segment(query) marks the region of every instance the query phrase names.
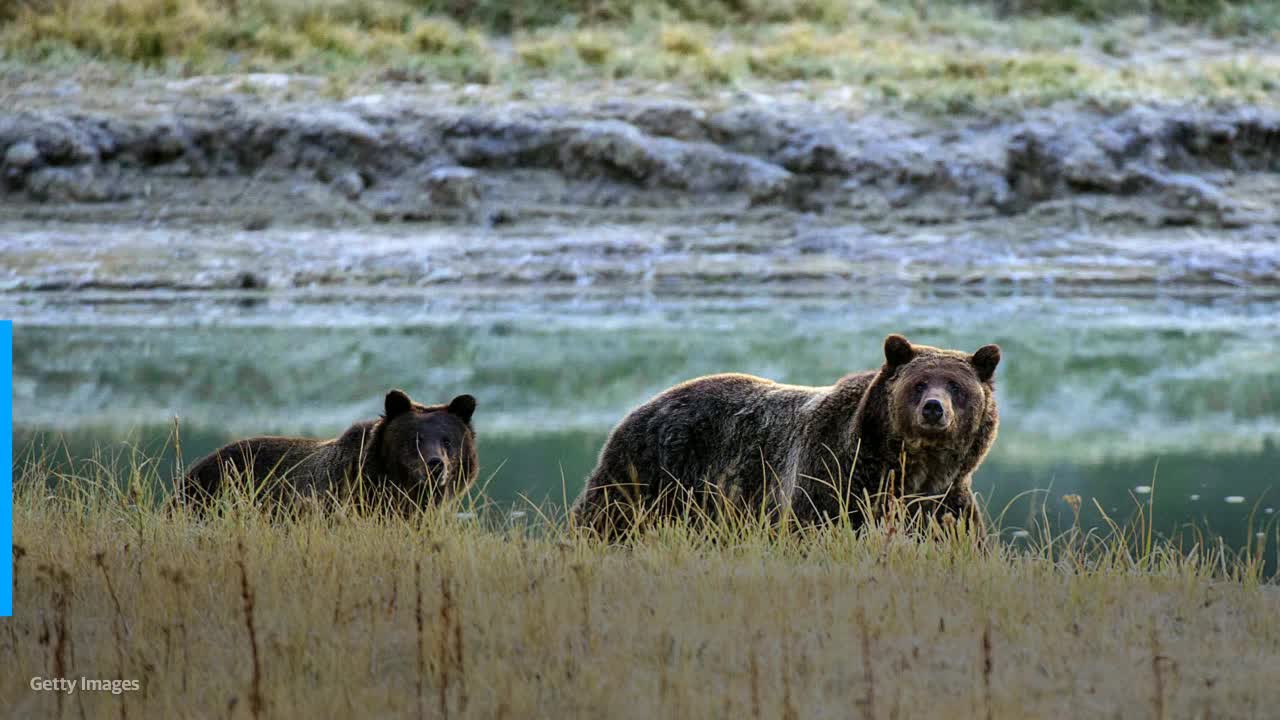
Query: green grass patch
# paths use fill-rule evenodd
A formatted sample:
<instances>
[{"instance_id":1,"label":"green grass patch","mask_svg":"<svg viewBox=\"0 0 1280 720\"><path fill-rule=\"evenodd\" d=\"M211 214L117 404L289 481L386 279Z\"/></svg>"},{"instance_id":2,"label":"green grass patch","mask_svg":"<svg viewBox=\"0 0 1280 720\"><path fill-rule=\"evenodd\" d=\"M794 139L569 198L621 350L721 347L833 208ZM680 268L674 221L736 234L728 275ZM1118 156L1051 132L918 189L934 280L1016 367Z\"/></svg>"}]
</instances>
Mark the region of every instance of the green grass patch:
<instances>
[{"instance_id":1,"label":"green grass patch","mask_svg":"<svg viewBox=\"0 0 1280 720\"><path fill-rule=\"evenodd\" d=\"M1230 63L1142 62L1155 47L1134 42L1150 29L1152 14L1133 15L1119 2L939 3L859 0L792 0L785 2L643 2L455 3L401 0L49 0L3 6L9 20L0 30L0 54L7 63L33 62L55 67L92 60L167 73L200 74L257 71L345 74L352 83L362 73L424 81L521 83L530 80L606 81L616 79L681 83L696 90L796 81L812 84L815 93L834 86L851 89L864 103L901 102L922 111L1001 110L1078 99L1107 103L1152 99L1275 102L1271 55L1242 53ZM1280 3L1207 2L1197 14L1188 2L1143 4L1160 18L1200 24L1196 38L1223 31L1264 37L1280 28Z\"/></svg>"}]
</instances>

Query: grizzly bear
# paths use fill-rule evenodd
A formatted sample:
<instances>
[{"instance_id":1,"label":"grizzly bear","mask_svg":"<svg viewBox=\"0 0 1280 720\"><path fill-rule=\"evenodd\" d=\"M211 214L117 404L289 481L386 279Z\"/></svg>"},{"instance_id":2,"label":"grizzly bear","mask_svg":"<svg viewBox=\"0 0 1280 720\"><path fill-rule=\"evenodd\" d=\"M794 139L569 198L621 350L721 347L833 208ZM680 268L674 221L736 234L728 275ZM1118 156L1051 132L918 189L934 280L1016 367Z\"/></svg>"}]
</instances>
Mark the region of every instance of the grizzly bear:
<instances>
[{"instance_id":1,"label":"grizzly bear","mask_svg":"<svg viewBox=\"0 0 1280 720\"><path fill-rule=\"evenodd\" d=\"M877 370L849 374L827 388L787 385L744 374L720 374L694 379L670 388L631 412L613 430L571 514L575 525L609 536L631 530L643 507L645 516L691 514L690 500L703 510L718 511L727 500L740 510L762 510L775 519L789 509L802 523L814 524L844 517L855 527L865 522L866 498L919 496L910 506L918 510L928 504L936 517L959 516L982 530L971 486L972 476L996 439L998 420L993 377L1001 355L998 345L985 345L972 354L918 345L895 333L884 340L885 363Z\"/></svg>"},{"instance_id":2,"label":"grizzly bear","mask_svg":"<svg viewBox=\"0 0 1280 720\"><path fill-rule=\"evenodd\" d=\"M196 462L177 484L176 502L206 508L226 482L252 483L252 498L277 505L301 498L360 498L407 510L462 493L479 474L475 435L471 422L477 401L470 395L459 395L447 404L426 406L413 401L402 390L392 390L385 395L384 414L379 419L357 422L335 439L322 440L293 437L257 437L228 444Z\"/></svg>"}]
</instances>

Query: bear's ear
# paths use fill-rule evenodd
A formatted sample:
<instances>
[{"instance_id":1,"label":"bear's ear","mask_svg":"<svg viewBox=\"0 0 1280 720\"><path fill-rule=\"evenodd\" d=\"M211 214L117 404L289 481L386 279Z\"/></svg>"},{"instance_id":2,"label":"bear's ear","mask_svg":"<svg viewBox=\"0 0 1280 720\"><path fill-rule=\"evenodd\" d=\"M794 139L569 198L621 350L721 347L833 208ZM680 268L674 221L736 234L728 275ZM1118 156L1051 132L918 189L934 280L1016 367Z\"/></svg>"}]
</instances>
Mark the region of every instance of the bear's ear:
<instances>
[{"instance_id":1,"label":"bear's ear","mask_svg":"<svg viewBox=\"0 0 1280 720\"><path fill-rule=\"evenodd\" d=\"M971 362L975 368L980 381L985 382L991 379L1001 358L1001 350L998 345L990 344L978 349L971 358Z\"/></svg>"},{"instance_id":2,"label":"bear's ear","mask_svg":"<svg viewBox=\"0 0 1280 720\"><path fill-rule=\"evenodd\" d=\"M891 368L903 365L911 361L915 355L915 351L910 342L903 336L896 334L891 334L885 338L884 347L886 362Z\"/></svg>"},{"instance_id":3,"label":"bear's ear","mask_svg":"<svg viewBox=\"0 0 1280 720\"><path fill-rule=\"evenodd\" d=\"M401 390L397 389L393 389L386 394L384 408L384 416L388 421L410 410L412 405L412 402L408 395Z\"/></svg>"},{"instance_id":4,"label":"bear's ear","mask_svg":"<svg viewBox=\"0 0 1280 720\"><path fill-rule=\"evenodd\" d=\"M470 424L472 416L475 410L477 402L473 396L468 394L464 394L458 396L451 400L448 406L448 412L456 416L465 423Z\"/></svg>"}]
</instances>

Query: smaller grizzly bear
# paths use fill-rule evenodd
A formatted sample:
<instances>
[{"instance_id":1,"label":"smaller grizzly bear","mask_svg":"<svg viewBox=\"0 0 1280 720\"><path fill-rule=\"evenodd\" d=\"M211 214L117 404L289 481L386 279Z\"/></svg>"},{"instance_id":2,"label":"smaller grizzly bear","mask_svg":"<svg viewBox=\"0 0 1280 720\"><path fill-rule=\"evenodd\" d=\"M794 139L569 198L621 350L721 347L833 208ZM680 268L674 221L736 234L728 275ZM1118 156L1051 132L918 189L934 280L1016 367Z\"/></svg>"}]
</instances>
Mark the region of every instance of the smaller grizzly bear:
<instances>
[{"instance_id":1,"label":"smaller grizzly bear","mask_svg":"<svg viewBox=\"0 0 1280 720\"><path fill-rule=\"evenodd\" d=\"M275 505L303 497L359 497L406 510L462 493L479 474L475 437L471 422L477 401L470 395L458 395L446 405L427 406L414 402L402 390L392 390L385 396L384 415L374 420L357 422L335 439L323 440L293 437L257 437L228 444L193 464L177 485L176 503L190 503L198 509L207 507L226 481L254 483L254 497Z\"/></svg>"},{"instance_id":2,"label":"smaller grizzly bear","mask_svg":"<svg viewBox=\"0 0 1280 720\"><path fill-rule=\"evenodd\" d=\"M826 387L790 386L739 373L705 376L672 387L631 412L613 430L571 514L575 524L608 536L627 533L636 521L639 507L649 516L690 513L690 501L709 512L729 503L748 512L763 509L775 518L789 509L798 520L812 524L846 516L854 527L863 524L864 498L927 496L936 516L958 515L982 530L971 486L972 476L996 439L999 422L993 377L1001 355L998 345L986 345L972 354L913 344L900 335L889 335L884 342L885 364L877 370L853 373Z\"/></svg>"}]
</instances>

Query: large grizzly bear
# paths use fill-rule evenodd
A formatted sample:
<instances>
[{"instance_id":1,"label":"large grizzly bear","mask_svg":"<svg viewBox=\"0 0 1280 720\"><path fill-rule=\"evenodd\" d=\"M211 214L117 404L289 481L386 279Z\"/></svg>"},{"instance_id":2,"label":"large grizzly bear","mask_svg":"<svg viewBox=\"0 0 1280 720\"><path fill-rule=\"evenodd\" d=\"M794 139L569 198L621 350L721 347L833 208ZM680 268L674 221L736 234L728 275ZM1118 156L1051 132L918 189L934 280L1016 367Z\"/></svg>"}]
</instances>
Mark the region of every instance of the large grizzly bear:
<instances>
[{"instance_id":1,"label":"large grizzly bear","mask_svg":"<svg viewBox=\"0 0 1280 720\"><path fill-rule=\"evenodd\" d=\"M629 531L642 505L650 515L689 512L691 499L704 509L718 507L726 500L745 510L765 509L774 518L789 507L797 519L813 524L845 515L855 527L863 522L864 497L915 495L933 497L914 504L916 509L929 502L939 516L952 513L979 524L970 478L995 441L998 425L993 376L1001 356L998 345L986 345L972 354L913 344L900 335L889 335L884 342L885 364L877 370L849 374L828 388L785 385L741 373L701 377L672 387L629 413L612 432L572 512L574 523L607 535Z\"/></svg>"},{"instance_id":2,"label":"large grizzly bear","mask_svg":"<svg viewBox=\"0 0 1280 720\"><path fill-rule=\"evenodd\" d=\"M459 395L447 404L427 406L412 401L402 390L391 390L385 397L383 417L356 423L335 439L323 440L292 437L257 437L228 444L193 464L178 484L176 502L206 507L226 481L253 482L255 498L278 504L302 497L357 497L406 509L421 506L463 492L478 475L476 443L471 421L477 403L471 395Z\"/></svg>"}]
</instances>

